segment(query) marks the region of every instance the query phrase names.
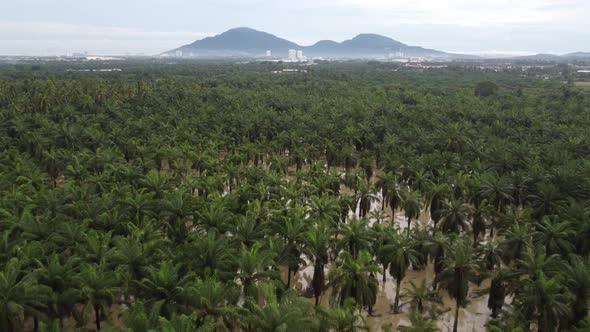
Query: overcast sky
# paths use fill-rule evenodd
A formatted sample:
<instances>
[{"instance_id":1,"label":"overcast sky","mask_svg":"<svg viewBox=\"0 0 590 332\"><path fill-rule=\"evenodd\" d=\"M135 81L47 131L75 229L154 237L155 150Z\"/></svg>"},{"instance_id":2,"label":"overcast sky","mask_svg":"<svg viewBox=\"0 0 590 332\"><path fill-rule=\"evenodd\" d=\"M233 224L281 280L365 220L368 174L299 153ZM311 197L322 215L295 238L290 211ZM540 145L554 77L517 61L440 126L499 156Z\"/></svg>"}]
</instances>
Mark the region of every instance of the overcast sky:
<instances>
[{"instance_id":1,"label":"overcast sky","mask_svg":"<svg viewBox=\"0 0 590 332\"><path fill-rule=\"evenodd\" d=\"M95 54L157 54L204 37L217 34L234 27L249 27L269 32L304 45L324 39L340 41L351 38L359 33L378 33L409 44L447 51L471 53L565 53L577 51L590 51L590 0L304 0L280 1L258 0L6 0L0 0L0 55L24 54L29 55L61 54L86 51Z\"/></svg>"}]
</instances>

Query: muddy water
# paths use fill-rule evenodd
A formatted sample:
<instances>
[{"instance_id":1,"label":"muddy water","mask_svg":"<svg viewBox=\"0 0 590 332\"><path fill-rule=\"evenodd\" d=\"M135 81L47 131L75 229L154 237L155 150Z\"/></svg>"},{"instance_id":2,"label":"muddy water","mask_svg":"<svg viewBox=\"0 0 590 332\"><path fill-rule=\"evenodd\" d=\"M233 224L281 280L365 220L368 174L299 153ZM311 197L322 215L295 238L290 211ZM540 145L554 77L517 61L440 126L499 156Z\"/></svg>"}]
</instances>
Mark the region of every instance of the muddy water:
<instances>
[{"instance_id":1,"label":"muddy water","mask_svg":"<svg viewBox=\"0 0 590 332\"><path fill-rule=\"evenodd\" d=\"M395 331L398 326L409 326L409 299L402 297L400 301L401 306L399 314L392 314L392 305L395 299L396 287L395 281L388 273L385 284L382 283L382 275L378 274L377 279L380 283L380 290L374 310L374 317L365 317L371 331L381 331L383 326L391 325ZM479 291L490 287L490 279L484 281L480 285L470 284L469 303L465 308L461 308L459 314L459 331L485 331L485 323L489 320L491 312L487 307L488 295L484 292L483 296ZM436 321L440 331L452 331L454 317L455 303L443 289L439 291L443 304L438 307L442 312ZM434 278L434 268L432 262L422 271L408 271L402 283L400 292L402 296L410 286L410 281L418 285L424 280L430 285ZM293 287L300 291L305 290L310 285L313 274L313 266L306 260L308 264L297 272L293 279ZM412 220L412 227L425 227L432 224L428 211L423 211L417 220ZM395 220L402 231L407 227L407 221L402 210L395 213ZM329 288L321 298L321 305L328 306L331 292ZM371 208L371 212L381 208L381 204L374 202ZM358 216L358 205L356 211L350 211L349 216ZM389 212L386 208L385 220L390 220ZM330 265L325 268L326 275L328 275ZM286 281L286 271L283 277ZM377 198L381 198L379 193ZM375 221L371 220L371 224Z\"/></svg>"},{"instance_id":2,"label":"muddy water","mask_svg":"<svg viewBox=\"0 0 590 332\"><path fill-rule=\"evenodd\" d=\"M395 298L396 286L395 281L391 276L387 275L385 284L382 283L382 277L379 273L377 277L380 284L380 290L374 310L374 317L366 317L368 325L372 331L381 331L383 326L391 324L395 328L401 325L409 325L409 309L408 298L401 297L401 314L392 314L392 305ZM484 326L490 316L490 312L487 307L488 294L479 295L478 291L489 287L490 281L486 280L480 285L470 284L469 303L466 308L460 309L459 331L481 331L485 330ZM455 304L444 289L439 291L444 304L438 308L443 312L437 320L438 327L443 331L452 330ZM402 296L410 286L411 281L418 285L425 279L430 285L434 278L434 271L433 264L429 264L425 270L417 271L408 271L402 283L400 292ZM313 273L313 266L308 265L295 273L293 287L301 292L310 284ZM329 306L330 289L321 297L321 305ZM326 267L325 272L329 274L329 267ZM286 271L283 277L286 281Z\"/></svg>"}]
</instances>

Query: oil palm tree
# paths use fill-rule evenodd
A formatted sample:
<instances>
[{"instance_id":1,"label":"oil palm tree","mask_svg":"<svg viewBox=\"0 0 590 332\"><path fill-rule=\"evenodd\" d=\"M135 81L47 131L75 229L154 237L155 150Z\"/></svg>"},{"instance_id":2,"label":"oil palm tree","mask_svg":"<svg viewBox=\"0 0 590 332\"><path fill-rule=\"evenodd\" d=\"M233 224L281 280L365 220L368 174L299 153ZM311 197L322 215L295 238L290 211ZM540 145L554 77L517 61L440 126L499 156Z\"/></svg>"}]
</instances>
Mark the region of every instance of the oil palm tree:
<instances>
[{"instance_id":1,"label":"oil palm tree","mask_svg":"<svg viewBox=\"0 0 590 332\"><path fill-rule=\"evenodd\" d=\"M442 300L440 296L436 290L430 287L427 283L426 279L423 279L420 284L417 285L414 281L410 281L410 286L405 292L404 296L410 298L409 302L411 306L412 310L422 315L426 309L433 314L436 306L442 304Z\"/></svg>"},{"instance_id":2,"label":"oil palm tree","mask_svg":"<svg viewBox=\"0 0 590 332\"><path fill-rule=\"evenodd\" d=\"M159 172L149 171L144 177L144 178L139 181L140 185L148 191L152 193L157 200L163 198L164 193L168 187L168 178L164 175Z\"/></svg>"},{"instance_id":3,"label":"oil palm tree","mask_svg":"<svg viewBox=\"0 0 590 332\"><path fill-rule=\"evenodd\" d=\"M165 195L165 196L160 202L162 214L166 223L168 230L169 237L175 239L179 242L185 240L189 232L187 226L190 223L194 224L195 204L191 195L187 192L180 190L178 190L171 193Z\"/></svg>"},{"instance_id":4,"label":"oil palm tree","mask_svg":"<svg viewBox=\"0 0 590 332\"><path fill-rule=\"evenodd\" d=\"M319 319L319 331L324 332L330 331L347 332L370 331L365 318L359 310L354 299L349 298L341 305L334 306L330 308L326 308L321 306L317 308Z\"/></svg>"},{"instance_id":5,"label":"oil palm tree","mask_svg":"<svg viewBox=\"0 0 590 332\"><path fill-rule=\"evenodd\" d=\"M439 211L441 219L439 225L443 233L447 234L450 233L458 233L461 231L465 231L468 227L467 219L468 219L470 209L469 205L458 199L454 199L449 201L445 201L441 210Z\"/></svg>"},{"instance_id":6,"label":"oil palm tree","mask_svg":"<svg viewBox=\"0 0 590 332\"><path fill-rule=\"evenodd\" d=\"M487 199L490 204L494 207L496 214L503 212L508 204L512 201L513 197L511 195L514 189L510 181L507 177L503 177L496 174L487 173L478 178L478 186L477 195L482 199ZM490 236L493 237L494 233L494 225L492 225L490 232ZM492 223L495 221L493 218Z\"/></svg>"},{"instance_id":7,"label":"oil palm tree","mask_svg":"<svg viewBox=\"0 0 590 332\"><path fill-rule=\"evenodd\" d=\"M159 267L155 267L151 266L147 268L145 277L141 280L136 280L137 284L140 289L140 293L148 305L152 306L157 303L160 307L162 316L167 317L171 317L173 313L184 307L186 302L186 289L194 279L193 273L181 273L181 264L175 264L171 261L162 261Z\"/></svg>"},{"instance_id":8,"label":"oil palm tree","mask_svg":"<svg viewBox=\"0 0 590 332\"><path fill-rule=\"evenodd\" d=\"M487 221L493 212L493 207L489 204L487 199L483 199L479 204L474 205L470 207L469 214L469 219L471 222L471 227L473 238L474 247L475 246L479 245L479 240L481 235L484 234L487 226Z\"/></svg>"},{"instance_id":9,"label":"oil palm tree","mask_svg":"<svg viewBox=\"0 0 590 332\"><path fill-rule=\"evenodd\" d=\"M382 200L381 211L385 210L386 204L388 204L390 200L392 195L395 195L396 187L398 186L399 180L393 172L389 171L378 175L377 180L375 184L376 188L380 189L382 196Z\"/></svg>"},{"instance_id":10,"label":"oil palm tree","mask_svg":"<svg viewBox=\"0 0 590 332\"><path fill-rule=\"evenodd\" d=\"M136 280L140 280L144 277L145 269L151 264L153 252L150 250L150 246L143 243L133 238L117 238L114 240L115 246L109 252L108 257L108 261L118 268L121 273L122 279L124 279L128 287L134 285L129 281Z\"/></svg>"},{"instance_id":11,"label":"oil palm tree","mask_svg":"<svg viewBox=\"0 0 590 332\"><path fill-rule=\"evenodd\" d=\"M548 255L555 254L566 255L573 252L575 243L574 244L575 235L574 231L570 228L570 224L566 222L561 222L546 216L540 223L536 224L537 229L533 234L533 243L536 245L544 245Z\"/></svg>"},{"instance_id":12,"label":"oil palm tree","mask_svg":"<svg viewBox=\"0 0 590 332\"><path fill-rule=\"evenodd\" d=\"M269 332L282 331L286 332L293 331L298 331L311 329L314 323L313 314L313 310L309 303L296 296L291 292L283 295L279 302L272 286L267 285L263 287L264 296L266 300L263 305L258 304L254 299L247 299L244 308L244 312L240 320L245 331L252 331Z\"/></svg>"},{"instance_id":13,"label":"oil palm tree","mask_svg":"<svg viewBox=\"0 0 590 332\"><path fill-rule=\"evenodd\" d=\"M346 250L354 257L356 257L360 251L369 249L373 241L374 235L371 229L369 228L367 219L359 219L353 218L350 222L341 226L338 232L339 236L337 247L338 251L342 250Z\"/></svg>"},{"instance_id":14,"label":"oil palm tree","mask_svg":"<svg viewBox=\"0 0 590 332\"><path fill-rule=\"evenodd\" d=\"M235 268L235 261L234 257L235 253L233 246L228 246L228 238L220 235L215 230L211 230L204 236L191 236L188 243L182 246L182 251L180 255L182 261L186 263L189 269L196 272L200 277L204 278L216 276L223 280L231 278Z\"/></svg>"},{"instance_id":15,"label":"oil palm tree","mask_svg":"<svg viewBox=\"0 0 590 332\"><path fill-rule=\"evenodd\" d=\"M312 285L314 292L315 301L316 307L319 303L319 299L325 288L325 277L324 266L328 263L330 246L330 233L327 228L321 224L316 225L318 226L312 228L305 233L303 252L312 263L314 268L313 270Z\"/></svg>"},{"instance_id":16,"label":"oil palm tree","mask_svg":"<svg viewBox=\"0 0 590 332\"><path fill-rule=\"evenodd\" d=\"M571 314L571 309L572 296L561 282L556 278L549 278L541 271L535 278L524 280L515 295L515 303L526 318L535 322L539 331L556 331L558 326L567 321Z\"/></svg>"},{"instance_id":17,"label":"oil palm tree","mask_svg":"<svg viewBox=\"0 0 590 332\"><path fill-rule=\"evenodd\" d=\"M279 276L277 272L268 268L274 265L274 257L278 254L264 249L262 242L257 242L251 248L247 248L243 243L241 249L238 253L236 263L238 267L237 278L240 282L242 286L244 296L248 298L253 297L257 294L258 286L261 282L270 282L278 280Z\"/></svg>"},{"instance_id":18,"label":"oil palm tree","mask_svg":"<svg viewBox=\"0 0 590 332\"><path fill-rule=\"evenodd\" d=\"M403 192L402 197L401 204L401 208L404 210L407 221L407 226L406 230L409 235L411 224L412 219L417 219L420 215L422 207L422 197L418 191L407 190Z\"/></svg>"},{"instance_id":19,"label":"oil palm tree","mask_svg":"<svg viewBox=\"0 0 590 332\"><path fill-rule=\"evenodd\" d=\"M542 273L548 277L554 277L563 269L563 262L559 256L555 254L553 255L548 255L543 247L539 247L535 248L528 245L522 255L522 258L516 261L512 271L513 275L519 278L524 278L535 279Z\"/></svg>"},{"instance_id":20,"label":"oil palm tree","mask_svg":"<svg viewBox=\"0 0 590 332\"><path fill-rule=\"evenodd\" d=\"M569 262L565 266L565 270L563 276L567 287L569 291L574 297L571 305L572 313L571 325L575 325L587 316L590 300L590 261L579 256L574 255L570 255Z\"/></svg>"},{"instance_id":21,"label":"oil palm tree","mask_svg":"<svg viewBox=\"0 0 590 332\"><path fill-rule=\"evenodd\" d=\"M491 316L493 319L497 318L499 313L504 305L507 289L507 285L506 276L502 270L492 279L489 292L488 302L487 307L492 311Z\"/></svg>"},{"instance_id":22,"label":"oil palm tree","mask_svg":"<svg viewBox=\"0 0 590 332\"><path fill-rule=\"evenodd\" d=\"M95 322L97 330L101 330L101 321L102 317L110 312L110 306L119 292L119 282L115 273L104 265L92 265L88 264L82 266L78 275L74 276L74 282L79 290L79 296L84 302L85 312L93 310L95 317Z\"/></svg>"},{"instance_id":23,"label":"oil palm tree","mask_svg":"<svg viewBox=\"0 0 590 332\"><path fill-rule=\"evenodd\" d=\"M154 203L154 196L152 193L148 193L145 189L141 189L135 192L128 192L123 200L120 201L121 204L128 207L130 213L138 226L142 224L146 215L149 215L150 209Z\"/></svg>"},{"instance_id":24,"label":"oil palm tree","mask_svg":"<svg viewBox=\"0 0 590 332\"><path fill-rule=\"evenodd\" d=\"M400 298L401 284L405 276L408 269L419 260L419 253L415 250L412 242L412 238L408 235L402 235L395 232L388 232L391 236L387 241L382 250L382 254L386 256L389 263L389 272L396 281L396 295L393 309L395 313L399 313L399 302Z\"/></svg>"},{"instance_id":25,"label":"oil palm tree","mask_svg":"<svg viewBox=\"0 0 590 332\"><path fill-rule=\"evenodd\" d=\"M430 212L430 217L433 221L433 228L432 230L434 235L436 231L438 223L441 219L441 215L440 213L444 206L444 202L447 200L451 193L451 187L446 183L434 183L429 187L428 198L428 205Z\"/></svg>"},{"instance_id":26,"label":"oil palm tree","mask_svg":"<svg viewBox=\"0 0 590 332\"><path fill-rule=\"evenodd\" d=\"M343 305L347 299L352 298L360 308L368 308L370 315L372 312L372 306L374 305L378 291L378 282L373 275L380 270L373 262L370 254L366 251L360 251L357 258L346 252L342 252L338 258L336 268L329 273L329 285L332 289L332 294L337 303Z\"/></svg>"},{"instance_id":27,"label":"oil palm tree","mask_svg":"<svg viewBox=\"0 0 590 332\"><path fill-rule=\"evenodd\" d=\"M527 248L532 241L532 238L529 224L526 223L514 222L504 234L504 236L499 245L503 254L503 260L507 263L520 260L527 249Z\"/></svg>"},{"instance_id":28,"label":"oil palm tree","mask_svg":"<svg viewBox=\"0 0 590 332\"><path fill-rule=\"evenodd\" d=\"M296 273L302 263L301 256L301 249L307 229L306 212L302 207L296 207L288 210L285 217L280 220L276 225L276 231L278 235L285 243L285 252L287 267L287 288L290 288L292 273Z\"/></svg>"},{"instance_id":29,"label":"oil palm tree","mask_svg":"<svg viewBox=\"0 0 590 332\"><path fill-rule=\"evenodd\" d=\"M409 317L411 326L399 326L399 331L406 332L437 332L441 330L436 326L436 322L429 318L423 316L418 313L411 313Z\"/></svg>"},{"instance_id":30,"label":"oil palm tree","mask_svg":"<svg viewBox=\"0 0 590 332\"><path fill-rule=\"evenodd\" d=\"M340 213L340 207L337 199L327 194L324 194L319 196L315 195L311 196L309 204L311 209L310 217L316 220L325 221L329 223L329 225L335 225L339 221Z\"/></svg>"},{"instance_id":31,"label":"oil palm tree","mask_svg":"<svg viewBox=\"0 0 590 332\"><path fill-rule=\"evenodd\" d=\"M459 312L460 307L464 307L467 303L467 298L469 291L469 283L478 281L478 273L480 269L478 262L478 258L469 240L461 239L455 239L450 246L443 261L443 269L437 277L442 288L446 289L451 297L455 300L455 315L453 327L453 332L457 332L458 328Z\"/></svg>"},{"instance_id":32,"label":"oil palm tree","mask_svg":"<svg viewBox=\"0 0 590 332\"><path fill-rule=\"evenodd\" d=\"M152 306L151 310L148 310L143 302L137 301L130 306L129 309L124 312L122 319L128 329L132 331L143 332L147 332L157 330L159 326L161 303L158 303Z\"/></svg>"},{"instance_id":33,"label":"oil palm tree","mask_svg":"<svg viewBox=\"0 0 590 332\"><path fill-rule=\"evenodd\" d=\"M23 269L22 265L16 258L12 258L4 267L0 274L0 326L3 331L19 331L23 329L25 320L27 317L32 317L37 321L44 316L43 311L50 304L51 288L38 283L36 275Z\"/></svg>"},{"instance_id":34,"label":"oil palm tree","mask_svg":"<svg viewBox=\"0 0 590 332\"><path fill-rule=\"evenodd\" d=\"M528 199L533 210L534 217L538 219L542 218L544 216L556 214L560 210L563 208L566 202L558 188L554 184L541 183L537 187L529 196Z\"/></svg>"},{"instance_id":35,"label":"oil palm tree","mask_svg":"<svg viewBox=\"0 0 590 332\"><path fill-rule=\"evenodd\" d=\"M357 198L359 206L359 218L363 218L367 216L371 209L372 203L379 200L378 196L372 191L371 185L367 183L361 182L358 188Z\"/></svg>"},{"instance_id":36,"label":"oil palm tree","mask_svg":"<svg viewBox=\"0 0 590 332\"><path fill-rule=\"evenodd\" d=\"M38 267L35 272L37 273L39 283L50 288L53 293L48 309L50 318L59 319L59 325L63 328L63 322L62 318L67 316L74 310L75 306L79 299L79 295L72 279L79 270L80 259L75 257L64 258L64 263L56 253L44 260L35 260Z\"/></svg>"},{"instance_id":37,"label":"oil palm tree","mask_svg":"<svg viewBox=\"0 0 590 332\"><path fill-rule=\"evenodd\" d=\"M505 256L503 255L502 248L497 240L491 240L482 246L478 248L479 252L481 256L482 267L489 271L494 271L501 267L502 261L501 257Z\"/></svg>"},{"instance_id":38,"label":"oil palm tree","mask_svg":"<svg viewBox=\"0 0 590 332\"><path fill-rule=\"evenodd\" d=\"M213 318L217 319L235 315L237 308L236 303L238 303L240 292L239 287L233 283L223 283L213 276L206 279L198 279L188 285L186 289L186 299L187 303L193 311L197 319L197 325L201 325L209 318Z\"/></svg>"}]
</instances>

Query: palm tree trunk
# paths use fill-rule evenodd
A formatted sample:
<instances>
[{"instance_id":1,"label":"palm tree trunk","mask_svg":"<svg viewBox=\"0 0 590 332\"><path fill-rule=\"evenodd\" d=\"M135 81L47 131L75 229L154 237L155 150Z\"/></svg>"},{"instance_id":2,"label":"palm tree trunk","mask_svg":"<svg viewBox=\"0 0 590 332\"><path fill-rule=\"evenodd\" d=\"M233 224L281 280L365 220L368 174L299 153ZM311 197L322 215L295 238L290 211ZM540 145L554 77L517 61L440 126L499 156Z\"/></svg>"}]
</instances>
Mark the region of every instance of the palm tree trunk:
<instances>
[{"instance_id":1,"label":"palm tree trunk","mask_svg":"<svg viewBox=\"0 0 590 332\"><path fill-rule=\"evenodd\" d=\"M312 286L314 291L315 303L316 307L319 303L320 297L323 291L324 285L324 268L323 264L319 263L319 259L316 258L316 262L314 264L314 269L312 282Z\"/></svg>"},{"instance_id":2,"label":"palm tree trunk","mask_svg":"<svg viewBox=\"0 0 590 332\"><path fill-rule=\"evenodd\" d=\"M100 306L96 305L94 307L96 318L96 326L98 332L101 328L100 319Z\"/></svg>"},{"instance_id":3,"label":"palm tree trunk","mask_svg":"<svg viewBox=\"0 0 590 332\"><path fill-rule=\"evenodd\" d=\"M435 237L436 235L437 220L435 219L433 219L433 226L432 233L432 237Z\"/></svg>"},{"instance_id":4,"label":"palm tree trunk","mask_svg":"<svg viewBox=\"0 0 590 332\"><path fill-rule=\"evenodd\" d=\"M399 313L399 300L401 284L401 278L400 278L396 280L396 295L394 305L394 313Z\"/></svg>"},{"instance_id":5,"label":"palm tree trunk","mask_svg":"<svg viewBox=\"0 0 590 332\"><path fill-rule=\"evenodd\" d=\"M291 288L290 287L291 279L291 268L292 267L288 266L288 270L287 283L287 289Z\"/></svg>"},{"instance_id":6,"label":"palm tree trunk","mask_svg":"<svg viewBox=\"0 0 590 332\"><path fill-rule=\"evenodd\" d=\"M385 285L386 281L386 269L387 265L385 264L383 264L383 270L382 277L383 285Z\"/></svg>"},{"instance_id":7,"label":"palm tree trunk","mask_svg":"<svg viewBox=\"0 0 590 332\"><path fill-rule=\"evenodd\" d=\"M37 317L33 317L33 321L34 325L33 330L35 332L37 332L39 328L39 321Z\"/></svg>"},{"instance_id":8,"label":"palm tree trunk","mask_svg":"<svg viewBox=\"0 0 590 332\"><path fill-rule=\"evenodd\" d=\"M411 221L411 217L408 217L407 224L407 230L408 234L410 233Z\"/></svg>"},{"instance_id":9,"label":"palm tree trunk","mask_svg":"<svg viewBox=\"0 0 590 332\"><path fill-rule=\"evenodd\" d=\"M458 326L459 310L460 306L459 305L459 300L457 297L456 302L456 306L454 322L453 332L457 332L458 330Z\"/></svg>"}]
</instances>

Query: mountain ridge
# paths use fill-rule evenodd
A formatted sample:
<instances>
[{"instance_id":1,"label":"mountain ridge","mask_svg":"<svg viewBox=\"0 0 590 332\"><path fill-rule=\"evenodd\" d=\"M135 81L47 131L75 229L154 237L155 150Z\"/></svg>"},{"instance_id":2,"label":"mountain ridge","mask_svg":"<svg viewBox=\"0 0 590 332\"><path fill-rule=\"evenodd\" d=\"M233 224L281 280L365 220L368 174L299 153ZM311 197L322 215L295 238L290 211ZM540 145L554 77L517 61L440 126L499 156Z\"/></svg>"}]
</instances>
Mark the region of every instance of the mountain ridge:
<instances>
[{"instance_id":1,"label":"mountain ridge","mask_svg":"<svg viewBox=\"0 0 590 332\"><path fill-rule=\"evenodd\" d=\"M340 43L332 40L321 40L310 46L303 46L272 34L246 27L239 27L224 32L215 36L205 38L163 53L164 54L173 55L180 51L184 56L189 54L199 57L255 57L265 55L267 50L271 51L274 56L286 57L289 49L295 49L304 51L305 55L317 57L334 57L345 58L350 57L373 58L384 57L391 53L401 54L414 57L456 57L457 55L417 46L411 46L391 38L373 33L363 33Z\"/></svg>"}]
</instances>

